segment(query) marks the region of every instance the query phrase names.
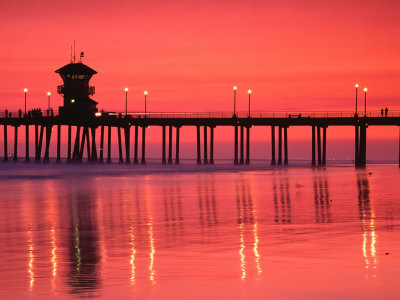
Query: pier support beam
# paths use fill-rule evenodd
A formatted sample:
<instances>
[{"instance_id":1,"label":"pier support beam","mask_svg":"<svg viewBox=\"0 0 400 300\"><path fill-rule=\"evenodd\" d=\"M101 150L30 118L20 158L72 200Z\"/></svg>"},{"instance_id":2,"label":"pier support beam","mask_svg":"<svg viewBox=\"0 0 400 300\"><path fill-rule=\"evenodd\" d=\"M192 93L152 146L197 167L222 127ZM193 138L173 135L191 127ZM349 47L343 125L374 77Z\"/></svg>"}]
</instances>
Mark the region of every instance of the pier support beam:
<instances>
[{"instance_id":1,"label":"pier support beam","mask_svg":"<svg viewBox=\"0 0 400 300\"><path fill-rule=\"evenodd\" d=\"M168 164L172 164L173 163L172 156L172 141L173 137L172 135L173 135L172 127L170 124L169 128L169 132L168 147Z\"/></svg>"},{"instance_id":2,"label":"pier support beam","mask_svg":"<svg viewBox=\"0 0 400 300\"><path fill-rule=\"evenodd\" d=\"M208 164L208 154L207 147L208 149L207 142L208 138L207 137L207 126L204 126L204 137L203 141L204 145L204 157L203 162L204 164Z\"/></svg>"},{"instance_id":3,"label":"pier support beam","mask_svg":"<svg viewBox=\"0 0 400 300\"><path fill-rule=\"evenodd\" d=\"M246 165L250 164L250 126L247 126L246 129L246 159L245 163Z\"/></svg>"},{"instance_id":4,"label":"pier support beam","mask_svg":"<svg viewBox=\"0 0 400 300\"><path fill-rule=\"evenodd\" d=\"M355 166L358 166L359 164L359 136L360 134L359 125L355 125L355 161Z\"/></svg>"},{"instance_id":5,"label":"pier support beam","mask_svg":"<svg viewBox=\"0 0 400 300\"><path fill-rule=\"evenodd\" d=\"M90 139L89 132L89 127L85 127L86 142L87 152L87 161L90 162L92 160L91 157Z\"/></svg>"},{"instance_id":6,"label":"pier support beam","mask_svg":"<svg viewBox=\"0 0 400 300\"><path fill-rule=\"evenodd\" d=\"M72 160L77 160L78 158L79 149L80 133L80 126L77 126L76 130L76 134L75 138L74 147L72 158Z\"/></svg>"},{"instance_id":7,"label":"pier support beam","mask_svg":"<svg viewBox=\"0 0 400 300\"><path fill-rule=\"evenodd\" d=\"M276 165L275 154L275 126L271 126L271 165Z\"/></svg>"},{"instance_id":8,"label":"pier support beam","mask_svg":"<svg viewBox=\"0 0 400 300\"><path fill-rule=\"evenodd\" d=\"M241 165L244 164L244 127L242 126L240 126L240 163Z\"/></svg>"},{"instance_id":9,"label":"pier support beam","mask_svg":"<svg viewBox=\"0 0 400 300\"><path fill-rule=\"evenodd\" d=\"M44 155L43 162L48 163L49 161L49 155L50 143L52 130L52 126L50 125L48 126L46 126L46 142L45 151Z\"/></svg>"},{"instance_id":10,"label":"pier support beam","mask_svg":"<svg viewBox=\"0 0 400 300\"><path fill-rule=\"evenodd\" d=\"M83 159L84 148L85 144L86 132L86 127L83 127L82 134L82 139L81 139L79 151L78 158L78 159L81 163Z\"/></svg>"},{"instance_id":11,"label":"pier support beam","mask_svg":"<svg viewBox=\"0 0 400 300\"><path fill-rule=\"evenodd\" d=\"M179 164L180 162L180 148L179 150L180 144L180 128L178 125L176 128L176 143L175 152L176 150L175 164Z\"/></svg>"},{"instance_id":12,"label":"pier support beam","mask_svg":"<svg viewBox=\"0 0 400 300\"><path fill-rule=\"evenodd\" d=\"M128 164L130 164L130 126L124 128L125 139L125 143L126 161L124 161Z\"/></svg>"},{"instance_id":13,"label":"pier support beam","mask_svg":"<svg viewBox=\"0 0 400 300\"><path fill-rule=\"evenodd\" d=\"M97 153L96 140L96 127L91 127L92 142L92 146L91 155L93 163L98 161Z\"/></svg>"},{"instance_id":14,"label":"pier support beam","mask_svg":"<svg viewBox=\"0 0 400 300\"><path fill-rule=\"evenodd\" d=\"M318 166L321 166L322 162L321 153L321 127L319 126L317 126L317 152L318 162Z\"/></svg>"},{"instance_id":15,"label":"pier support beam","mask_svg":"<svg viewBox=\"0 0 400 300\"><path fill-rule=\"evenodd\" d=\"M278 135L278 165L282 165L282 129L284 129L280 126L279 125L278 132L279 130Z\"/></svg>"},{"instance_id":16,"label":"pier support beam","mask_svg":"<svg viewBox=\"0 0 400 300\"><path fill-rule=\"evenodd\" d=\"M326 136L327 128L325 125L323 128L323 135L322 152L322 165L325 166L326 166Z\"/></svg>"},{"instance_id":17,"label":"pier support beam","mask_svg":"<svg viewBox=\"0 0 400 300\"><path fill-rule=\"evenodd\" d=\"M70 162L71 160L71 137L72 139L71 131L71 127L73 126L69 125L68 126L68 144L67 148L68 146L67 153L68 151L67 156L67 162Z\"/></svg>"},{"instance_id":18,"label":"pier support beam","mask_svg":"<svg viewBox=\"0 0 400 300\"><path fill-rule=\"evenodd\" d=\"M118 139L119 153L119 163L123 163L124 162L122 153L122 149L121 134L121 128L119 125L117 128Z\"/></svg>"},{"instance_id":19,"label":"pier support beam","mask_svg":"<svg viewBox=\"0 0 400 300\"><path fill-rule=\"evenodd\" d=\"M210 129L210 159L209 163L212 164L214 164L214 127L211 126Z\"/></svg>"},{"instance_id":20,"label":"pier support beam","mask_svg":"<svg viewBox=\"0 0 400 300\"><path fill-rule=\"evenodd\" d=\"M101 125L100 134L100 141L99 158L99 162L102 163L104 162L103 156L104 148L104 125Z\"/></svg>"},{"instance_id":21,"label":"pier support beam","mask_svg":"<svg viewBox=\"0 0 400 300\"><path fill-rule=\"evenodd\" d=\"M145 146L146 132L145 134L146 130L146 128L144 125L142 128L142 153L141 164L146 164L145 153Z\"/></svg>"},{"instance_id":22,"label":"pier support beam","mask_svg":"<svg viewBox=\"0 0 400 300\"><path fill-rule=\"evenodd\" d=\"M134 150L134 164L138 164L138 127L136 124L135 129L135 133Z\"/></svg>"},{"instance_id":23,"label":"pier support beam","mask_svg":"<svg viewBox=\"0 0 400 300\"><path fill-rule=\"evenodd\" d=\"M37 161L37 154L39 142L39 125L35 124L35 161Z\"/></svg>"},{"instance_id":24,"label":"pier support beam","mask_svg":"<svg viewBox=\"0 0 400 300\"><path fill-rule=\"evenodd\" d=\"M197 164L201 164L201 154L200 137L200 126L196 126L197 143Z\"/></svg>"},{"instance_id":25,"label":"pier support beam","mask_svg":"<svg viewBox=\"0 0 400 300\"><path fill-rule=\"evenodd\" d=\"M358 161L356 165L358 167L365 167L366 165L366 142L367 126L366 124L362 124L359 128L359 144Z\"/></svg>"},{"instance_id":26,"label":"pier support beam","mask_svg":"<svg viewBox=\"0 0 400 300\"><path fill-rule=\"evenodd\" d=\"M37 163L40 163L41 159L41 155L42 149L43 140L44 130L45 126L41 126L40 130L40 134L38 143L36 151L36 155L35 160Z\"/></svg>"},{"instance_id":27,"label":"pier support beam","mask_svg":"<svg viewBox=\"0 0 400 300\"><path fill-rule=\"evenodd\" d=\"M4 124L4 158L4 162L7 162L8 160L8 139L7 130L7 126L8 125Z\"/></svg>"},{"instance_id":28,"label":"pier support beam","mask_svg":"<svg viewBox=\"0 0 400 300\"><path fill-rule=\"evenodd\" d=\"M14 150L13 161L16 162L18 161L18 126L14 126Z\"/></svg>"},{"instance_id":29,"label":"pier support beam","mask_svg":"<svg viewBox=\"0 0 400 300\"><path fill-rule=\"evenodd\" d=\"M179 156L179 131L180 127L178 126L176 126L176 130L175 143L175 164L179 165L180 161Z\"/></svg>"},{"instance_id":30,"label":"pier support beam","mask_svg":"<svg viewBox=\"0 0 400 300\"><path fill-rule=\"evenodd\" d=\"M287 131L288 127L286 125L284 128L284 150L285 152L284 165L288 165L288 136Z\"/></svg>"},{"instance_id":31,"label":"pier support beam","mask_svg":"<svg viewBox=\"0 0 400 300\"><path fill-rule=\"evenodd\" d=\"M56 163L60 163L61 161L61 126L59 123L57 126L57 154Z\"/></svg>"},{"instance_id":32,"label":"pier support beam","mask_svg":"<svg viewBox=\"0 0 400 300\"><path fill-rule=\"evenodd\" d=\"M166 164L166 126L162 126L162 164Z\"/></svg>"},{"instance_id":33,"label":"pier support beam","mask_svg":"<svg viewBox=\"0 0 400 300\"><path fill-rule=\"evenodd\" d=\"M239 144L238 137L238 127L236 124L234 127L234 164L237 165L239 164L238 157L238 142Z\"/></svg>"},{"instance_id":34,"label":"pier support beam","mask_svg":"<svg viewBox=\"0 0 400 300\"><path fill-rule=\"evenodd\" d=\"M315 140L315 132L316 128L313 124L312 129L312 154L311 165L314 166L316 165L316 153L315 149L316 145Z\"/></svg>"},{"instance_id":35,"label":"pier support beam","mask_svg":"<svg viewBox=\"0 0 400 300\"><path fill-rule=\"evenodd\" d=\"M29 147L29 126L30 125L26 124L25 129L26 129L25 136L26 147L25 151L26 153L25 158L25 162L30 162Z\"/></svg>"},{"instance_id":36,"label":"pier support beam","mask_svg":"<svg viewBox=\"0 0 400 300\"><path fill-rule=\"evenodd\" d=\"M108 126L108 142L107 140L108 144L107 159L107 163L111 163L112 162L111 157L111 145L112 133L111 126Z\"/></svg>"}]
</instances>

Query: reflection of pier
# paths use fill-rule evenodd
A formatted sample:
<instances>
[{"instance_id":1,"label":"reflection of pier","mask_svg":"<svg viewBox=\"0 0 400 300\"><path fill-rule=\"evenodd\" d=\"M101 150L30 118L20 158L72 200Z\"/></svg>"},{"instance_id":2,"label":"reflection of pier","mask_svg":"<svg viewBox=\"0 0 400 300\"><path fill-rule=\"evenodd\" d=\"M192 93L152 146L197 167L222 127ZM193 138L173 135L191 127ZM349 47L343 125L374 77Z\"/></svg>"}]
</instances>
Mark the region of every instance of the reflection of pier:
<instances>
[{"instance_id":1,"label":"reflection of pier","mask_svg":"<svg viewBox=\"0 0 400 300\"><path fill-rule=\"evenodd\" d=\"M71 209L71 224L70 228L71 232L69 249L70 259L69 283L73 289L71 293L80 293L89 291L98 288L100 279L96 275L98 272L98 266L100 262L100 258L98 246L98 237L97 228L95 200L88 191L83 194L75 193L74 184L72 184L70 192L68 196Z\"/></svg>"},{"instance_id":2,"label":"reflection of pier","mask_svg":"<svg viewBox=\"0 0 400 300\"><path fill-rule=\"evenodd\" d=\"M360 216L362 234L363 242L362 247L362 251L365 262L365 268L375 270L377 265L376 248L377 236L375 230L375 213L372 205L370 199L370 187L367 172L359 172L357 175L358 197L359 214ZM371 275L375 278L375 273Z\"/></svg>"},{"instance_id":3,"label":"reflection of pier","mask_svg":"<svg viewBox=\"0 0 400 300\"><path fill-rule=\"evenodd\" d=\"M313 181L314 196L315 210L315 218L317 223L331 223L330 204L330 200L328 182L327 178L324 174L320 176L314 176Z\"/></svg>"},{"instance_id":4,"label":"reflection of pier","mask_svg":"<svg viewBox=\"0 0 400 300\"><path fill-rule=\"evenodd\" d=\"M258 234L258 229L256 209L254 206L252 198L252 187L245 181L237 182L236 189L237 217L240 242L239 254L240 258L241 279L245 279L248 275L248 271L249 267L246 261L246 249L249 248L253 252L254 258L254 262L256 270L256 274L260 275L262 271L260 260L261 256L258 250L259 239ZM252 238L252 244L247 240Z\"/></svg>"},{"instance_id":5,"label":"reflection of pier","mask_svg":"<svg viewBox=\"0 0 400 300\"><path fill-rule=\"evenodd\" d=\"M174 185L169 185L163 186L163 198L164 212L165 230L166 228L168 238L166 242L169 244L175 241L176 238L183 236L183 225L182 202L182 198L181 189L180 185Z\"/></svg>"},{"instance_id":6,"label":"reflection of pier","mask_svg":"<svg viewBox=\"0 0 400 300\"><path fill-rule=\"evenodd\" d=\"M274 202L275 220L276 223L291 223L291 204L290 189L289 180L287 176L278 175L273 177L273 198Z\"/></svg>"},{"instance_id":7,"label":"reflection of pier","mask_svg":"<svg viewBox=\"0 0 400 300\"><path fill-rule=\"evenodd\" d=\"M215 192L214 183L212 179L208 178L204 178L204 180L199 180L198 188L198 192L199 210L200 214L199 219L201 228L207 228L205 227L211 228L218 225L217 206L216 208Z\"/></svg>"}]
</instances>

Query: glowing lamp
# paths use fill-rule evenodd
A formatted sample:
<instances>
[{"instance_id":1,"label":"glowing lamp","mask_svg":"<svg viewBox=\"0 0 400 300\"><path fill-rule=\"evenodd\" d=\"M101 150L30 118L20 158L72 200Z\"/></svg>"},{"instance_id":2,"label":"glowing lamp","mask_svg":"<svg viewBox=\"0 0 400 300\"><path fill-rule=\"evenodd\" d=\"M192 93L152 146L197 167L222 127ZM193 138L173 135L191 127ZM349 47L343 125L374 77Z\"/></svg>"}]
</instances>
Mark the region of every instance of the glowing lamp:
<instances>
[{"instance_id":1,"label":"glowing lamp","mask_svg":"<svg viewBox=\"0 0 400 300\"><path fill-rule=\"evenodd\" d=\"M148 95L148 92L146 91L144 91L144 95Z\"/></svg>"},{"instance_id":2,"label":"glowing lamp","mask_svg":"<svg viewBox=\"0 0 400 300\"><path fill-rule=\"evenodd\" d=\"M51 92L47 92L47 96L50 96L51 94Z\"/></svg>"},{"instance_id":3,"label":"glowing lamp","mask_svg":"<svg viewBox=\"0 0 400 300\"><path fill-rule=\"evenodd\" d=\"M128 92L128 88L126 86L125 91L126 92Z\"/></svg>"},{"instance_id":4,"label":"glowing lamp","mask_svg":"<svg viewBox=\"0 0 400 300\"><path fill-rule=\"evenodd\" d=\"M234 86L233 89L236 90L237 90L237 86Z\"/></svg>"},{"instance_id":5,"label":"glowing lamp","mask_svg":"<svg viewBox=\"0 0 400 300\"><path fill-rule=\"evenodd\" d=\"M367 92L368 91L366 87L364 88L364 92Z\"/></svg>"},{"instance_id":6,"label":"glowing lamp","mask_svg":"<svg viewBox=\"0 0 400 300\"><path fill-rule=\"evenodd\" d=\"M71 99L71 103L75 103L75 99Z\"/></svg>"},{"instance_id":7,"label":"glowing lamp","mask_svg":"<svg viewBox=\"0 0 400 300\"><path fill-rule=\"evenodd\" d=\"M355 88L358 88L359 86L358 82L356 85L355 83Z\"/></svg>"},{"instance_id":8,"label":"glowing lamp","mask_svg":"<svg viewBox=\"0 0 400 300\"><path fill-rule=\"evenodd\" d=\"M95 115L96 117L100 117L102 115L101 112L96 112Z\"/></svg>"},{"instance_id":9,"label":"glowing lamp","mask_svg":"<svg viewBox=\"0 0 400 300\"><path fill-rule=\"evenodd\" d=\"M248 94L251 94L253 92L250 90L248 90Z\"/></svg>"},{"instance_id":10,"label":"glowing lamp","mask_svg":"<svg viewBox=\"0 0 400 300\"><path fill-rule=\"evenodd\" d=\"M24 92L27 93L28 91L27 87L26 89L25 87Z\"/></svg>"}]
</instances>

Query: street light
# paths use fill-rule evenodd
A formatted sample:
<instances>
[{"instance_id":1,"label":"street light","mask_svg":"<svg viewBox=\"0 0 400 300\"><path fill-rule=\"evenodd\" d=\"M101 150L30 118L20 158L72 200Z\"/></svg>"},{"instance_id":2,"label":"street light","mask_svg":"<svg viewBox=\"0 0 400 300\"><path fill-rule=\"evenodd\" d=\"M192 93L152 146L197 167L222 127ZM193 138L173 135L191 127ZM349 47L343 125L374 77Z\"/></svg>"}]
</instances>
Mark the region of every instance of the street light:
<instances>
[{"instance_id":1,"label":"street light","mask_svg":"<svg viewBox=\"0 0 400 300\"><path fill-rule=\"evenodd\" d=\"M128 94L128 88L127 87L123 90L125 90L126 105L124 106L126 106L125 113L127 116L127 108Z\"/></svg>"},{"instance_id":2,"label":"street light","mask_svg":"<svg viewBox=\"0 0 400 300\"><path fill-rule=\"evenodd\" d=\"M234 110L233 117L236 117L236 96L237 86L235 86L233 87L234 93Z\"/></svg>"},{"instance_id":3,"label":"street light","mask_svg":"<svg viewBox=\"0 0 400 300\"><path fill-rule=\"evenodd\" d=\"M51 92L49 91L47 92L48 100L48 109L50 112L50 100Z\"/></svg>"},{"instance_id":4,"label":"street light","mask_svg":"<svg viewBox=\"0 0 400 300\"><path fill-rule=\"evenodd\" d=\"M368 92L367 87L364 88L365 100L365 119L367 115L366 112L366 100L367 90Z\"/></svg>"},{"instance_id":5,"label":"street light","mask_svg":"<svg viewBox=\"0 0 400 300\"><path fill-rule=\"evenodd\" d=\"M356 118L358 114L357 111L357 102L358 90L359 84L357 84L359 83L355 84L356 94L356 101L355 112L355 116Z\"/></svg>"},{"instance_id":6,"label":"street light","mask_svg":"<svg viewBox=\"0 0 400 300\"><path fill-rule=\"evenodd\" d=\"M26 107L27 95L28 89L26 88L24 88L25 103L25 109L24 112L26 116Z\"/></svg>"},{"instance_id":7,"label":"street light","mask_svg":"<svg viewBox=\"0 0 400 300\"><path fill-rule=\"evenodd\" d=\"M252 91L250 90L248 90L249 102L248 111L248 115L250 119L250 103L251 97L250 99Z\"/></svg>"},{"instance_id":8,"label":"street light","mask_svg":"<svg viewBox=\"0 0 400 300\"><path fill-rule=\"evenodd\" d=\"M145 89L144 93L145 103L145 118L147 114L147 97L148 93Z\"/></svg>"}]
</instances>

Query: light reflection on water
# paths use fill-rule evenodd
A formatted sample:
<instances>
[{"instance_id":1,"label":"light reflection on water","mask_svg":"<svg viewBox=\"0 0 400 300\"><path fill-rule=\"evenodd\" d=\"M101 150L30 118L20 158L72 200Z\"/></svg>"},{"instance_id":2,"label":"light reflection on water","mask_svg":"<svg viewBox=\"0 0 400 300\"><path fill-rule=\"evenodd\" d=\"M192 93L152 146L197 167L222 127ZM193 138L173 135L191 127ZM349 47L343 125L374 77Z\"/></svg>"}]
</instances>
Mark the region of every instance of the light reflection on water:
<instances>
[{"instance_id":1,"label":"light reflection on water","mask_svg":"<svg viewBox=\"0 0 400 300\"><path fill-rule=\"evenodd\" d=\"M397 188L400 173L391 166L355 170L351 168L311 169L283 169L241 172L196 172L186 173L107 176L97 174L67 175L36 179L25 176L33 171L25 170L19 179L17 173L12 180L1 180L0 219L0 260L3 267L0 271L0 295L4 298L74 298L78 296L105 298L129 298L196 299L219 298L249 299L269 297L281 299L347 296L362 299L379 295L394 299L398 289L393 280L399 275L399 258L395 254L400 248L397 240L400 207Z\"/></svg>"}]
</instances>

